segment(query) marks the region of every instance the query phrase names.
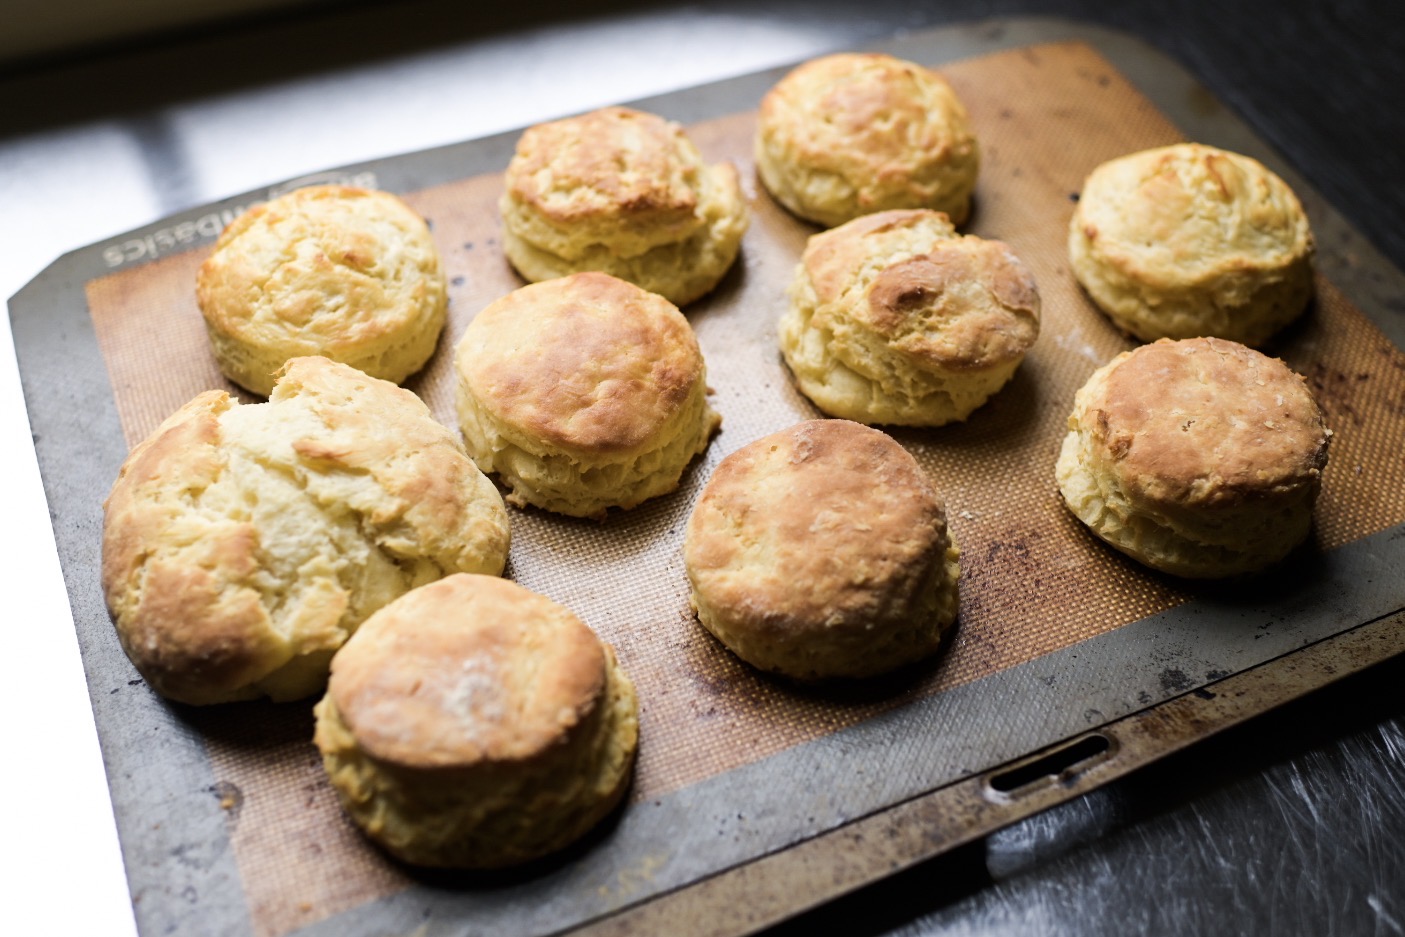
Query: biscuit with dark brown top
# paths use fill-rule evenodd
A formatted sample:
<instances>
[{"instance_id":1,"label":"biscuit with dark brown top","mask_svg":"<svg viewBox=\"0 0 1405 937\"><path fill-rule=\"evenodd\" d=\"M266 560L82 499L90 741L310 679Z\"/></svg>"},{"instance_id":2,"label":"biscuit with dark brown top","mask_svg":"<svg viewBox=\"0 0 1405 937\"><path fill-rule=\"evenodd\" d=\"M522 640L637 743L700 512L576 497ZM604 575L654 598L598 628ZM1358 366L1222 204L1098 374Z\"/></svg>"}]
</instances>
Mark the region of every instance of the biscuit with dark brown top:
<instances>
[{"instance_id":1,"label":"biscuit with dark brown top","mask_svg":"<svg viewBox=\"0 0 1405 937\"><path fill-rule=\"evenodd\" d=\"M1123 354L1094 373L1077 395L1057 468L1059 486L1070 509L1101 538L1147 565L1182 576L1208 579L1258 570L1282 558L1308 535L1331 435L1322 412L1302 378L1281 362L1234 342L1205 338L1176 341L1163 340Z\"/></svg>"},{"instance_id":2,"label":"biscuit with dark brown top","mask_svg":"<svg viewBox=\"0 0 1405 937\"><path fill-rule=\"evenodd\" d=\"M485 308L468 326L456 350L459 417L468 451L484 471L497 474L513 491L507 500L576 516L601 517L609 507L627 508L674 489L689 461L704 449L721 419L708 405L705 366L694 333L681 313L664 298L606 274L582 273L521 288Z\"/></svg>"},{"instance_id":3,"label":"biscuit with dark brown top","mask_svg":"<svg viewBox=\"0 0 1405 937\"><path fill-rule=\"evenodd\" d=\"M698 621L737 655L754 666L804 680L873 676L934 653L957 613L958 551L951 540L941 499L911 455L884 433L844 420L817 420L800 424L747 445L722 460L692 512L685 537L684 555Z\"/></svg>"}]
</instances>

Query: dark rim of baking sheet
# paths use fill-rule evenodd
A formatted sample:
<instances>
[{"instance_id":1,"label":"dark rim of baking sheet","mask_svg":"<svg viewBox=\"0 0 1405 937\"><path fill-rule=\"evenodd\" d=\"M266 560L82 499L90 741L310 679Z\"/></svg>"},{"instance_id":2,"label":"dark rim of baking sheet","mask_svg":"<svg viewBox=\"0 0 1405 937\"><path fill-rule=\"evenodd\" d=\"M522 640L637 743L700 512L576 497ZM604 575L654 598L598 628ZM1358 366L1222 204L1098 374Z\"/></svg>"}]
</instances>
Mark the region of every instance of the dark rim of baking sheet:
<instances>
[{"instance_id":1,"label":"dark rim of baking sheet","mask_svg":"<svg viewBox=\"0 0 1405 937\"><path fill-rule=\"evenodd\" d=\"M1077 794L1194 739L1118 748L1116 730L1159 710L1213 711L1217 695L1203 689L1311 648L1337 662L1292 685L1293 696L1399 652L1398 642L1376 641L1333 659L1331 649L1345 632L1397 625L1405 601L1405 525L1361 539L1303 564L1289 560L1242 600L1229 591L1200 599L632 807L583 862L567 863L534 878L473 890L418 886L303 928L300 935L376 933L422 923L479 925L496 934L556 932L600 920L795 846L863 820L891 818L948 790L958 800L980 781L987 809L965 817L960 835L930 835L908 860L936 853ZM403 193L505 167L519 132L515 132L329 171L203 206L64 256L18 293L9 304L25 397L90 689L138 920L143 932L252 932L215 781L200 736L151 694L109 691L136 676L116 643L99 584L101 508L91 493L105 491L128 452L83 294L88 280L208 242L241 207L296 185L371 177L379 187ZM1190 138L1257 157L1285 178L1303 198L1319 241L1319 268L1399 347L1405 347L1405 318L1389 308L1405 291L1403 278L1288 166L1174 62L1139 40L1091 25L1031 18L915 32L872 48L934 64L1042 42L1081 40L1095 48ZM631 103L688 124L734 112L740 101L755 102L788 66ZM1023 800L1018 786L1002 794L988 783L1003 765L1077 737L1112 739L1080 762L1086 770ZM873 846L867 872L778 902L765 919L736 914L710 923L729 932L748 930L875 876L885 851ZM1243 719L1293 698L1279 691L1238 694ZM655 859L631 877L623 864L642 854ZM982 717L992 706L1006 714L994 731ZM703 926L674 920L681 933Z\"/></svg>"}]
</instances>

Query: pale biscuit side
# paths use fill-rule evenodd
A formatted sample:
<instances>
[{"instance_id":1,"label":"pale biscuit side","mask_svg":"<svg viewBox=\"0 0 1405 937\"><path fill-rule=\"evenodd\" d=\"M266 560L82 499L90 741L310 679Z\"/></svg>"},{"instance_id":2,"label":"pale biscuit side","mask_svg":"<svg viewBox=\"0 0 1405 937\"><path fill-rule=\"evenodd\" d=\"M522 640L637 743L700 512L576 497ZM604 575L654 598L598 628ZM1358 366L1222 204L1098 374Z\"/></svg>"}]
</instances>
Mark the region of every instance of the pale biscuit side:
<instances>
[{"instance_id":1,"label":"pale biscuit side","mask_svg":"<svg viewBox=\"0 0 1405 937\"><path fill-rule=\"evenodd\" d=\"M594 242L579 247L567 258L542 248L517 233L517 220L526 213L519 207L504 204L503 248L514 268L528 281L537 282L585 270L602 271L658 294L682 307L712 291L736 260L749 219L736 171L730 164L719 164L704 171L703 196L698 214L702 223L692 234L680 240L658 244L639 254L622 255L613 244Z\"/></svg>"}]
</instances>

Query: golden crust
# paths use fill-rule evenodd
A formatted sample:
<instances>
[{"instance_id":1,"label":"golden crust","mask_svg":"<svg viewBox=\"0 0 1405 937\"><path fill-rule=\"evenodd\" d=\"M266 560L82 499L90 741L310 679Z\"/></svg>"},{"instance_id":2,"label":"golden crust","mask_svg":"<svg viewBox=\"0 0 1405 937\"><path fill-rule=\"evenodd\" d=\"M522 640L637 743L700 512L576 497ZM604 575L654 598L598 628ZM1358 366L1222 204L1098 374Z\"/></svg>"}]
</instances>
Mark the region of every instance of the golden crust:
<instances>
[{"instance_id":1,"label":"golden crust","mask_svg":"<svg viewBox=\"0 0 1405 937\"><path fill-rule=\"evenodd\" d=\"M1307 535L1331 436L1321 411L1302 378L1278 361L1237 343L1211 338L1160 341L1123 354L1097 371L1077 394L1057 472L1060 486L1071 509L1103 538L1148 565L1181 575L1201 577L1225 576L1259 569L1279 559Z\"/></svg>"},{"instance_id":2,"label":"golden crust","mask_svg":"<svg viewBox=\"0 0 1405 937\"><path fill-rule=\"evenodd\" d=\"M604 274L584 273L518 289L488 306L473 321L459 347L459 359L472 394L515 430L561 448L584 454L633 453L646 446L671 419L703 375L702 356L690 326L673 305L661 297Z\"/></svg>"},{"instance_id":3,"label":"golden crust","mask_svg":"<svg viewBox=\"0 0 1405 937\"><path fill-rule=\"evenodd\" d=\"M553 233L535 239L544 247L568 257L585 232L589 241L618 243L621 254L637 254L663 243L680 241L698 228L699 186L705 165L680 126L654 115L622 107L611 107L529 128L520 139L504 180L508 199L528 210Z\"/></svg>"},{"instance_id":4,"label":"golden crust","mask_svg":"<svg viewBox=\"0 0 1405 937\"><path fill-rule=\"evenodd\" d=\"M439 255L425 222L398 198L388 193L345 186L315 186L297 190L246 211L227 227L197 275L196 293L218 363L229 379L260 395L270 393L277 370L292 356L321 355L397 384L419 369L432 354L446 317L447 294Z\"/></svg>"},{"instance_id":5,"label":"golden crust","mask_svg":"<svg viewBox=\"0 0 1405 937\"><path fill-rule=\"evenodd\" d=\"M1095 444L1107 448L1130 496L1155 504L1187 507L1239 502L1286 489L1316 485L1326 458L1327 438L1323 415L1301 377L1276 360L1234 343L1205 338L1176 343L1163 340L1130 354L1090 386L1081 403L1082 411L1096 417L1089 429Z\"/></svg>"},{"instance_id":6,"label":"golden crust","mask_svg":"<svg viewBox=\"0 0 1405 937\"><path fill-rule=\"evenodd\" d=\"M957 609L958 553L950 538L941 501L915 460L886 434L845 420L817 420L800 424L747 445L722 460L692 512L685 537L684 557L700 622L737 655L757 667L802 679L871 676L935 652Z\"/></svg>"},{"instance_id":7,"label":"golden crust","mask_svg":"<svg viewBox=\"0 0 1405 937\"><path fill-rule=\"evenodd\" d=\"M453 571L500 573L506 558L509 529L500 496L413 394L320 357L290 360L269 403L240 406L223 392L205 392L183 407L131 452L104 506L103 589L125 651L155 691L182 702L202 704L261 696L292 700L320 689L331 654L370 612L408 589Z\"/></svg>"},{"instance_id":8,"label":"golden crust","mask_svg":"<svg viewBox=\"0 0 1405 937\"><path fill-rule=\"evenodd\" d=\"M831 227L870 212L900 208L928 208L946 212L958 225L966 220L979 168L979 148L963 105L941 75L914 63L879 54L837 54L813 60L794 69L767 93L760 106L755 160L762 183L787 209L803 218Z\"/></svg>"},{"instance_id":9,"label":"golden crust","mask_svg":"<svg viewBox=\"0 0 1405 937\"><path fill-rule=\"evenodd\" d=\"M707 404L705 365L695 337L685 318L666 299L604 273L582 273L523 287L487 306L470 324L456 349L460 421L468 450L484 471L498 473L513 490L510 500L579 516L599 516L608 507L628 507L675 487L687 463L704 448L721 419Z\"/></svg>"},{"instance_id":10,"label":"golden crust","mask_svg":"<svg viewBox=\"0 0 1405 937\"><path fill-rule=\"evenodd\" d=\"M410 592L373 615L335 657L326 697L317 707L316 741L332 781L354 821L395 856L421 865L489 868L524 862L561 848L582 835L620 801L628 784L638 739L637 708L633 687L610 650L569 610L506 580L460 573Z\"/></svg>"},{"instance_id":11,"label":"golden crust","mask_svg":"<svg viewBox=\"0 0 1405 937\"><path fill-rule=\"evenodd\" d=\"M1069 251L1073 271L1092 299L1122 329L1143 340L1213 336L1259 346L1304 310L1312 294L1313 237L1300 202L1282 179L1249 157L1198 144L1182 144L1135 153L1100 165L1087 179L1070 222Z\"/></svg>"},{"instance_id":12,"label":"golden crust","mask_svg":"<svg viewBox=\"0 0 1405 937\"><path fill-rule=\"evenodd\" d=\"M790 291L790 308L777 329L781 348L802 392L829 414L862 422L934 426L964 419L1008 381L1039 334L1040 301L1032 275L1002 242L957 235L944 214L925 210L897 210L867 215L810 238Z\"/></svg>"},{"instance_id":13,"label":"golden crust","mask_svg":"<svg viewBox=\"0 0 1405 937\"><path fill-rule=\"evenodd\" d=\"M513 266L532 283L581 271L602 271L634 283L682 305L712 290L735 259L749 218L735 168L726 163L708 167L681 127L654 115L618 106L528 128L506 170L500 208L504 224L504 249Z\"/></svg>"},{"instance_id":14,"label":"golden crust","mask_svg":"<svg viewBox=\"0 0 1405 937\"><path fill-rule=\"evenodd\" d=\"M505 580L460 574L412 591L368 620L358 639L333 661L329 692L344 722L368 756L414 770L524 761L541 757L577 729L598 701L605 684L605 651L596 636L565 608Z\"/></svg>"}]
</instances>

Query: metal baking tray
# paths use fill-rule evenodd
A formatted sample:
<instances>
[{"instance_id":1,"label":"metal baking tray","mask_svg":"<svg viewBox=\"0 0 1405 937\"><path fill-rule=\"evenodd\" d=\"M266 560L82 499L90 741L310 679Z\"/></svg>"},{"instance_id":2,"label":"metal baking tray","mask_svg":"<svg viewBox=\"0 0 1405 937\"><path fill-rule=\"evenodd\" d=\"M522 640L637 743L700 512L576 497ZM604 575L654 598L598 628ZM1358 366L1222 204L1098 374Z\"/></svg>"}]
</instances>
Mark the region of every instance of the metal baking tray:
<instances>
[{"instance_id":1,"label":"metal baking tray","mask_svg":"<svg viewBox=\"0 0 1405 937\"><path fill-rule=\"evenodd\" d=\"M310 705L245 704L201 710L166 704L144 687L118 647L98 586L101 503L130 445L194 392L218 384L194 309L192 273L224 223L241 208L294 184L338 178L401 192L432 221L452 278L450 330L429 369L411 385L449 422L448 350L476 309L518 283L495 250L497 176L512 153L516 132L329 171L192 210L63 257L11 300L13 331L37 450L85 666L139 927L144 934L615 933L737 934L753 931L1069 798L1405 649L1405 512L1399 448L1405 414L1405 318L1390 309L1405 295L1405 277L1384 261L1301 178L1171 60L1125 35L1065 22L1021 19L915 33L877 47L948 72L988 147L972 230L1007 240L1036 270L1045 299L1045 334L1012 386L961 428L896 432L943 488L963 555L963 607L955 638L935 662L886 682L815 692L771 680L736 663L690 620L678 546L691 501L722 454L815 412L791 389L771 334L791 269L810 229L779 211L752 181L754 219L739 268L712 297L686 310L705 352L725 430L675 495L598 525L515 511L510 576L573 607L614 645L639 684L644 711L641 762L631 802L590 839L554 862L495 876L422 875L389 862L341 817L311 745ZM1269 574L1229 584L1188 585L1139 568L1088 538L1057 506L1049 445L1082 377L1125 344L1077 294L1062 258L1063 229L1080 176L1102 152L1182 136L1256 156L1283 175L1304 199L1320 246L1318 308L1274 350L1310 376L1338 432L1314 542ZM733 158L749 180L749 120L758 100L785 70L777 69L633 103L685 123L709 158Z\"/></svg>"}]
</instances>

